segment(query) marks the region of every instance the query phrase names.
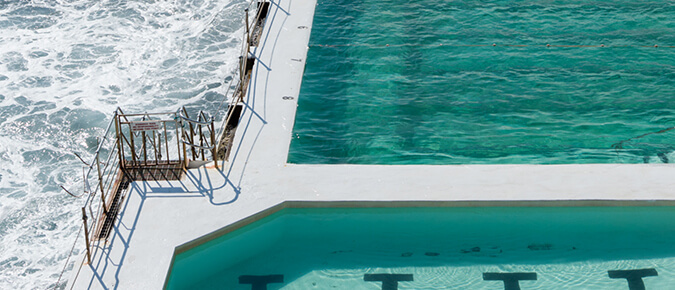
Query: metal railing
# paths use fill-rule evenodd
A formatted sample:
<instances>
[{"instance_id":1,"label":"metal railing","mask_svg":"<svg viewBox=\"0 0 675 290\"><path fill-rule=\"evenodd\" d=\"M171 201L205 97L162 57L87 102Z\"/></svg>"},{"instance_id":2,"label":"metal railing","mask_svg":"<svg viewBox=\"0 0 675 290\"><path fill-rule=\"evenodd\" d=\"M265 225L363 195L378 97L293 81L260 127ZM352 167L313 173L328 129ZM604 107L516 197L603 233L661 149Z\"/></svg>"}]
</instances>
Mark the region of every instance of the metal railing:
<instances>
[{"instance_id":1,"label":"metal railing","mask_svg":"<svg viewBox=\"0 0 675 290\"><path fill-rule=\"evenodd\" d=\"M94 153L93 159L84 173L84 193L87 197L82 210L82 215L85 237L87 261L91 262L91 248L97 241L106 239L118 210L113 210L120 198L121 191L125 189L129 182L141 178L132 171L139 168L150 168L162 165L176 165L183 169L189 160L215 160L215 134L214 119L201 110L197 115L197 119L190 119L187 111L184 107L175 112L165 113L124 114L118 107ZM188 158L188 149L190 153L192 158Z\"/></svg>"},{"instance_id":2,"label":"metal railing","mask_svg":"<svg viewBox=\"0 0 675 290\"><path fill-rule=\"evenodd\" d=\"M232 98L227 107L226 116L221 124L217 139L218 141L215 156L223 160L227 160L229 155L236 126L232 126L235 122L232 118L239 118L240 114L236 110L244 100L251 78L252 69L256 58L251 52L251 48L259 46L260 40L271 2L267 1L252 1L246 10L245 21L245 40L242 44L241 56L237 75L231 81L239 80L232 94ZM225 96L229 96L229 88L231 88L232 81ZM253 14L253 20L250 19L250 14ZM252 5L255 9L251 10Z\"/></svg>"},{"instance_id":3,"label":"metal railing","mask_svg":"<svg viewBox=\"0 0 675 290\"><path fill-rule=\"evenodd\" d=\"M82 208L83 227L85 232L86 253L88 262L91 262L91 252L90 247L91 243L90 234L96 231L97 221L101 219L102 215L107 214L108 206L106 203L106 198L113 189L119 178L120 172L119 153L117 143L118 128L116 120L122 111L118 108L114 113L112 120L110 121L102 138L99 140L97 148L92 159L83 177L84 189L84 194L88 196ZM91 184L95 184L92 190Z\"/></svg>"},{"instance_id":4,"label":"metal railing","mask_svg":"<svg viewBox=\"0 0 675 290\"><path fill-rule=\"evenodd\" d=\"M176 114L181 125L182 130L181 137L181 141L183 144L183 156L188 156L187 147L190 147L190 152L193 160L197 160L200 159L206 161L209 153L211 156L211 160L213 160L216 168L218 168L217 161L216 146L215 142L216 138L216 133L214 123L214 117L209 117L205 112L201 111L197 114L197 119L191 119L188 114L187 110L183 106Z\"/></svg>"},{"instance_id":5,"label":"metal railing","mask_svg":"<svg viewBox=\"0 0 675 290\"><path fill-rule=\"evenodd\" d=\"M172 113L157 113L125 114L120 108L116 109L102 137L97 140L98 143L91 162L83 170L83 194L78 196L66 191L77 198L86 195L86 200L81 208L86 249L87 263L91 263L92 249L101 241L107 239L109 231L116 216L122 193L138 175L130 174L133 169L166 165L180 165L182 171L190 160L213 160L217 169L219 157L223 156L221 150L230 150L231 142L225 147L221 146L224 136L232 137L234 133L232 126L227 126L240 117L240 104L244 99L251 76L251 72L255 58L251 52L251 47L258 45L266 16L270 6L270 1L251 1L246 11L245 42L242 43L241 58L238 69L229 84L223 101L211 117L202 110L194 118L190 118L185 106ZM234 88L222 124L217 132L214 122L214 116L219 114L223 104L230 95L230 88ZM253 14L253 21L249 21L249 14ZM175 150L170 149L174 142L175 138ZM236 87L231 85L237 81ZM249 9L255 4L254 10Z\"/></svg>"},{"instance_id":6,"label":"metal railing","mask_svg":"<svg viewBox=\"0 0 675 290\"><path fill-rule=\"evenodd\" d=\"M169 140L173 136L176 140L176 148L180 148L180 144L175 136L180 136L181 127L177 123L178 116L177 112L161 113L124 114L118 109L120 113L116 114L117 119L118 137L117 143L119 155L118 156L122 169L126 169L135 166L150 166L163 164L180 163L185 162L185 156L180 150L170 151Z\"/></svg>"}]
</instances>

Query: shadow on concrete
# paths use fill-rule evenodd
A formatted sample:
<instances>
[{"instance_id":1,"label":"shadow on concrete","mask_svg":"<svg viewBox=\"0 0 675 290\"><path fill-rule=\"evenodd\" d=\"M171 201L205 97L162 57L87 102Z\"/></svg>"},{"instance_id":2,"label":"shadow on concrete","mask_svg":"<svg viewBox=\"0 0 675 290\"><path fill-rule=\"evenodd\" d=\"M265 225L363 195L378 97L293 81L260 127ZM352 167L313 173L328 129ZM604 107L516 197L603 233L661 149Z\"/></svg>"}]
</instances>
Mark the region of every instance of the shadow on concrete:
<instances>
[{"instance_id":1,"label":"shadow on concrete","mask_svg":"<svg viewBox=\"0 0 675 290\"><path fill-rule=\"evenodd\" d=\"M262 131L267 123L266 115L269 75L272 69L270 65L280 35L276 30L273 45L269 45L271 30L267 29L264 37L255 51L258 55L265 49L273 49L269 60L258 60L249 87L250 91L243 103L244 109L239 123L245 125L238 130L242 136L249 134L256 134L249 148L242 150L243 138L239 138L236 151L231 155L227 171L225 167L225 161L221 161L220 170L209 170L203 166L198 168L185 171L185 178L173 181L139 181L131 183L127 193L124 197L122 208L117 217L113 229L113 235L106 241L100 240L92 250L92 263L86 266L92 271L92 275L87 284L87 288L118 289L120 272L127 258L127 253L145 203L150 198L208 198L210 203L215 206L229 205L235 202L241 193L241 182L252 152ZM286 9L282 8L277 1L271 1L273 6L267 19L266 27L271 27L271 23L282 17L284 24L289 14L291 0ZM254 84L259 82L261 73L265 73L265 89L259 97ZM235 162L245 162L239 172L233 172ZM262 126L256 131L251 131L252 122L262 122ZM114 278L109 285L104 281L111 281L107 274L114 270ZM209 173L218 172L217 181ZM239 176L237 182L233 181L230 176ZM230 193L230 196L219 196L219 191L225 194ZM113 247L118 250L122 246L122 251L112 252ZM196 190L189 190L188 183L192 185ZM239 154L245 151L249 151L245 157ZM232 191L220 190L231 186Z\"/></svg>"},{"instance_id":2,"label":"shadow on concrete","mask_svg":"<svg viewBox=\"0 0 675 290\"><path fill-rule=\"evenodd\" d=\"M237 193L240 194L242 180L252 153L258 141L260 135L267 124L267 108L269 80L269 76L272 70L271 65L280 35L279 31L275 31L273 41L270 46L272 31L271 29L266 29L266 33L255 50L256 56L255 73L249 83L249 88L247 96L243 103L244 109L239 124L244 126L237 130L242 136L239 140L236 151L231 155L229 163L229 168L225 176L228 182ZM282 24L275 27L282 27L290 14L288 11L291 7L292 1L287 1L288 6L286 10L279 5L280 1L270 1L274 8L270 8L270 14L267 18L265 27L271 27L272 22L277 21L281 18ZM248 151L247 156L241 156L243 142L245 134L256 134L249 148L243 151ZM259 95L256 84L259 82L263 73L265 83L263 92ZM265 49L271 49L269 60L260 60L259 56ZM261 121L262 123L259 130L255 131L250 131L252 122ZM239 172L233 172L235 162L244 162L244 164ZM229 177L239 175L239 179L234 184ZM222 161L222 169L225 165L225 161Z\"/></svg>"},{"instance_id":3,"label":"shadow on concrete","mask_svg":"<svg viewBox=\"0 0 675 290\"><path fill-rule=\"evenodd\" d=\"M203 167L186 171L183 180L163 181L137 181L130 184L128 191L124 196L123 205L115 221L112 234L107 241L101 239L92 249L92 263L87 265L93 273L86 288L118 289L120 271L127 257L127 253L145 203L148 199L165 198L208 198L211 204L217 206L230 204L236 201L239 193L236 189L231 197L218 201L218 196L213 196L215 192L232 184L222 172L218 171L222 178L221 183L215 185L211 178L207 173L207 168ZM110 272L114 270L114 279L109 278ZM190 190L190 186L196 190ZM115 281L109 284L105 282ZM113 252L114 247L117 251ZM119 251L120 247L124 250Z\"/></svg>"}]
</instances>

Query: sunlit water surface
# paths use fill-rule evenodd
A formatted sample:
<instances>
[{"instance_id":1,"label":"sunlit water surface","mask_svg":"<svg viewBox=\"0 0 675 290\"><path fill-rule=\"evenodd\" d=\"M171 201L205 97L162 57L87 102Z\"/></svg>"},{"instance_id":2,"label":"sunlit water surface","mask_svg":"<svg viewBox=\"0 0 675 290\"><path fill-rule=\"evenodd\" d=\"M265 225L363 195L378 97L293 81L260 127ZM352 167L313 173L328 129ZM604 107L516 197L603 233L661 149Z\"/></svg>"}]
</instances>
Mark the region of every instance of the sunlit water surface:
<instances>
[{"instance_id":1,"label":"sunlit water surface","mask_svg":"<svg viewBox=\"0 0 675 290\"><path fill-rule=\"evenodd\" d=\"M594 0L537 0L523 1L501 0L478 1L318 0L312 31L289 158L292 163L417 164L493 164L497 163L540 164L599 163L663 163L675 158L675 129L622 143L626 139L675 127L675 42L675 1Z\"/></svg>"}]
</instances>

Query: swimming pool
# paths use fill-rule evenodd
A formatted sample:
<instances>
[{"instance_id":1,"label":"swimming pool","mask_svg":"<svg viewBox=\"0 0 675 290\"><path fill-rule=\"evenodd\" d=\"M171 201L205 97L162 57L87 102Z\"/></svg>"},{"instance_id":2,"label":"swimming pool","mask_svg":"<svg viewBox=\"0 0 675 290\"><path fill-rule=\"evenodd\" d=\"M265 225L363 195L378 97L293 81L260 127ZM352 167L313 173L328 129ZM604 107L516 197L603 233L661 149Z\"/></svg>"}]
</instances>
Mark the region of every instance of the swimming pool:
<instances>
[{"instance_id":1,"label":"swimming pool","mask_svg":"<svg viewBox=\"0 0 675 290\"><path fill-rule=\"evenodd\" d=\"M666 289L675 283L675 249L671 246L675 236L675 207L442 207L436 208L418 207L400 208L286 208L226 234L199 241L174 257L166 289L464 289L518 289L517 284L524 289L641 289Z\"/></svg>"},{"instance_id":2,"label":"swimming pool","mask_svg":"<svg viewBox=\"0 0 675 290\"><path fill-rule=\"evenodd\" d=\"M317 4L288 161L292 163L415 164L475 164L664 163L674 158L675 130L622 142L629 139L675 126L675 12L674 1L583 0L477 1L327 0Z\"/></svg>"}]
</instances>

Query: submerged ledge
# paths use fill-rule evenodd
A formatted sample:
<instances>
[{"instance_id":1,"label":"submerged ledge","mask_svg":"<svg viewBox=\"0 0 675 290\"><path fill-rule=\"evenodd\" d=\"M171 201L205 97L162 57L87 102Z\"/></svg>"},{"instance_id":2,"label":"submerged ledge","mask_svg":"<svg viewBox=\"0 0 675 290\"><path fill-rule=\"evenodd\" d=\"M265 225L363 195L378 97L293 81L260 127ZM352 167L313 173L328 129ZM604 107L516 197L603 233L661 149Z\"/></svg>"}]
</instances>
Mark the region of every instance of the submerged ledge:
<instances>
[{"instance_id":1,"label":"submerged ledge","mask_svg":"<svg viewBox=\"0 0 675 290\"><path fill-rule=\"evenodd\" d=\"M284 209L339 208L427 208L480 207L629 207L640 207L663 206L670 207L675 206L675 200L571 200L549 201L501 201L497 200L491 201L392 201L375 200L371 201L285 201L281 203L225 226L224 227L188 242L180 245L175 248L174 257L189 250L202 245L222 236L230 233L268 217Z\"/></svg>"}]
</instances>

